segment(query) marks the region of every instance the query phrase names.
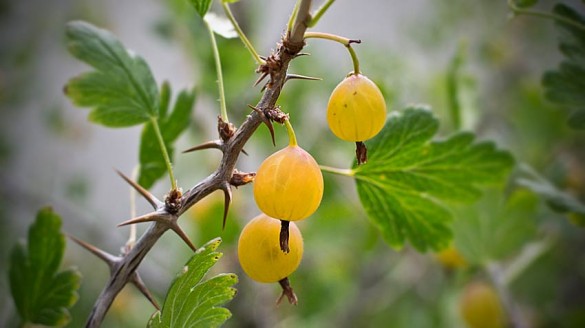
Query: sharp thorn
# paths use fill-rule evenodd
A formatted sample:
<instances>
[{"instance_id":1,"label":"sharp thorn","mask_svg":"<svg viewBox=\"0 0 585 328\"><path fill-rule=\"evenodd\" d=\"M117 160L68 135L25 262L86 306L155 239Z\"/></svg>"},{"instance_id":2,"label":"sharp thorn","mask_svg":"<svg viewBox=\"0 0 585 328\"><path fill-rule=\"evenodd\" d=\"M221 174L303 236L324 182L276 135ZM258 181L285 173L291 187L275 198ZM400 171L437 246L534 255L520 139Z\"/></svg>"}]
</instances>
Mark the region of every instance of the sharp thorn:
<instances>
[{"instance_id":1,"label":"sharp thorn","mask_svg":"<svg viewBox=\"0 0 585 328\"><path fill-rule=\"evenodd\" d=\"M310 56L310 53L299 53L295 55L295 58L303 56Z\"/></svg>"},{"instance_id":2,"label":"sharp thorn","mask_svg":"<svg viewBox=\"0 0 585 328\"><path fill-rule=\"evenodd\" d=\"M262 110L254 106L250 105L248 105L248 106L259 114L262 121L268 128L270 132L272 140L273 146L275 146L275 134L274 129L272 123L267 117Z\"/></svg>"},{"instance_id":3,"label":"sharp thorn","mask_svg":"<svg viewBox=\"0 0 585 328\"><path fill-rule=\"evenodd\" d=\"M156 213L150 213L128 220L123 222L117 225L117 227L120 227L132 224L147 222L159 222L164 220L162 215L159 215L161 214L154 212Z\"/></svg>"},{"instance_id":4,"label":"sharp thorn","mask_svg":"<svg viewBox=\"0 0 585 328\"><path fill-rule=\"evenodd\" d=\"M224 192L224 209L222 225L222 231L225 230L226 223L230 205L232 200L232 193L231 188L229 184L225 184L222 188Z\"/></svg>"},{"instance_id":5,"label":"sharp thorn","mask_svg":"<svg viewBox=\"0 0 585 328\"><path fill-rule=\"evenodd\" d=\"M243 148L241 151L244 155L249 156L249 155Z\"/></svg>"},{"instance_id":6,"label":"sharp thorn","mask_svg":"<svg viewBox=\"0 0 585 328\"><path fill-rule=\"evenodd\" d=\"M253 86L255 87L256 86L261 82L268 76L268 72L265 72L260 75L260 76L255 82Z\"/></svg>"},{"instance_id":7,"label":"sharp thorn","mask_svg":"<svg viewBox=\"0 0 585 328\"><path fill-rule=\"evenodd\" d=\"M119 257L115 256L104 251L90 244L76 238L70 235L68 235L69 238L82 247L89 251L96 256L102 260L107 263L110 268L110 270L119 259Z\"/></svg>"},{"instance_id":8,"label":"sharp thorn","mask_svg":"<svg viewBox=\"0 0 585 328\"><path fill-rule=\"evenodd\" d=\"M322 78L307 76L295 74L287 74L286 79L285 77L285 82L290 80L297 79L302 80L321 81L322 79Z\"/></svg>"},{"instance_id":9,"label":"sharp thorn","mask_svg":"<svg viewBox=\"0 0 585 328\"><path fill-rule=\"evenodd\" d=\"M189 246L193 251L194 253L197 249L196 248L190 240L188 236L186 234L180 227L176 221L173 221L170 225L169 227Z\"/></svg>"},{"instance_id":10,"label":"sharp thorn","mask_svg":"<svg viewBox=\"0 0 585 328\"><path fill-rule=\"evenodd\" d=\"M156 300L145 285L143 281L136 270L133 274L131 277L130 280L137 288L150 302L156 309L160 311L160 307Z\"/></svg>"},{"instance_id":11,"label":"sharp thorn","mask_svg":"<svg viewBox=\"0 0 585 328\"><path fill-rule=\"evenodd\" d=\"M267 126L270 132L272 140L273 146L275 146L275 134L272 122L269 120L264 116L264 120L263 121Z\"/></svg>"},{"instance_id":12,"label":"sharp thorn","mask_svg":"<svg viewBox=\"0 0 585 328\"><path fill-rule=\"evenodd\" d=\"M120 171L116 169L117 174L122 178L129 184L148 201L155 210L159 207L163 205L163 203L159 200L147 190L135 182L125 175Z\"/></svg>"},{"instance_id":13,"label":"sharp thorn","mask_svg":"<svg viewBox=\"0 0 585 328\"><path fill-rule=\"evenodd\" d=\"M182 153L187 153L205 149L217 149L222 150L221 146L222 144L220 140L212 140L199 145L193 147L183 151Z\"/></svg>"}]
</instances>

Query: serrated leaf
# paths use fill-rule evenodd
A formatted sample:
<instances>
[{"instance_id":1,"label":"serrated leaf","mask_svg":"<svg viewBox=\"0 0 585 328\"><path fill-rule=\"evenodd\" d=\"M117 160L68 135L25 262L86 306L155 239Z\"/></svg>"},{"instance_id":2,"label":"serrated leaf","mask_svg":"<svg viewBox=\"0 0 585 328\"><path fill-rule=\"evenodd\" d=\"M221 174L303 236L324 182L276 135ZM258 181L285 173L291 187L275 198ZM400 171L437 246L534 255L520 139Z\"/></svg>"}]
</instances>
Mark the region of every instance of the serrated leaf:
<instances>
[{"instance_id":1,"label":"serrated leaf","mask_svg":"<svg viewBox=\"0 0 585 328\"><path fill-rule=\"evenodd\" d=\"M557 70L547 72L543 75L543 79L542 83L545 88L546 97L551 101L568 108L572 111L568 119L568 124L571 128L578 129L585 129L585 30L557 20L556 24L562 33L559 47L565 58L561 63ZM585 17L580 14L575 10L568 6L563 4L557 4L553 10L555 14L582 25L585 26Z\"/></svg>"},{"instance_id":2,"label":"serrated leaf","mask_svg":"<svg viewBox=\"0 0 585 328\"><path fill-rule=\"evenodd\" d=\"M16 307L23 323L31 323L49 326L65 326L70 320L70 315L68 309L78 300L77 289L79 288L81 276L79 272L73 269L58 272L65 248L65 236L60 232L61 218L49 208L44 208L38 212L36 220L30 228L28 238L28 245L20 244L15 245L11 256L9 274L11 290Z\"/></svg>"},{"instance_id":3,"label":"serrated leaf","mask_svg":"<svg viewBox=\"0 0 585 328\"><path fill-rule=\"evenodd\" d=\"M408 241L421 252L428 249L439 250L447 246L452 236L450 224L453 215L446 209L446 203L469 203L478 199L481 194L479 186L501 183L505 180L514 162L510 153L496 149L492 142L474 142L474 136L470 133L458 133L444 140L431 141L438 128L438 121L429 110L418 107L411 107L396 115L391 115L382 131L373 139L366 143L369 151L368 163L359 167L354 164L353 170L360 199L371 221L381 232L385 240L393 247L399 249Z\"/></svg>"},{"instance_id":4,"label":"serrated leaf","mask_svg":"<svg viewBox=\"0 0 585 328\"><path fill-rule=\"evenodd\" d=\"M161 311L156 312L149 321L148 327L217 327L224 323L231 315L229 310L220 306L231 300L235 295L236 291L232 286L237 283L237 276L233 274L221 274L204 281L202 279L212 266L218 261L222 254L215 251L222 241L219 237L200 247L172 283Z\"/></svg>"},{"instance_id":5,"label":"serrated leaf","mask_svg":"<svg viewBox=\"0 0 585 328\"><path fill-rule=\"evenodd\" d=\"M96 123L111 127L121 127L130 126L146 122L149 118L158 116L159 106L159 97L156 83L148 66L142 58L136 55L131 55L124 47L120 41L109 32L82 21L75 21L67 24L66 33L68 50L73 56L95 68L95 71L84 73L70 80L66 86L65 93L76 106L92 108L88 119Z\"/></svg>"},{"instance_id":6,"label":"serrated leaf","mask_svg":"<svg viewBox=\"0 0 585 328\"><path fill-rule=\"evenodd\" d=\"M210 27L215 33L220 35L223 37L228 39L237 37L238 35L233 25L227 18L218 16L214 13L210 12L205 15L204 20Z\"/></svg>"},{"instance_id":7,"label":"serrated leaf","mask_svg":"<svg viewBox=\"0 0 585 328\"><path fill-rule=\"evenodd\" d=\"M153 186L156 181L165 175L167 169L155 132L153 125L150 121L144 126L141 137L139 156L139 162L140 162L138 183L147 189ZM170 159L173 157L174 149L173 144L184 130L189 126L191 113L195 100L195 95L194 90L189 91L183 90L178 96L170 114L166 108L161 109L161 115L158 122ZM168 107L169 99L172 92L168 84L163 84L161 98L165 101L160 103L165 107Z\"/></svg>"},{"instance_id":8,"label":"serrated leaf","mask_svg":"<svg viewBox=\"0 0 585 328\"><path fill-rule=\"evenodd\" d=\"M211 6L212 0L188 0L195 9L202 19L206 14Z\"/></svg>"}]
</instances>

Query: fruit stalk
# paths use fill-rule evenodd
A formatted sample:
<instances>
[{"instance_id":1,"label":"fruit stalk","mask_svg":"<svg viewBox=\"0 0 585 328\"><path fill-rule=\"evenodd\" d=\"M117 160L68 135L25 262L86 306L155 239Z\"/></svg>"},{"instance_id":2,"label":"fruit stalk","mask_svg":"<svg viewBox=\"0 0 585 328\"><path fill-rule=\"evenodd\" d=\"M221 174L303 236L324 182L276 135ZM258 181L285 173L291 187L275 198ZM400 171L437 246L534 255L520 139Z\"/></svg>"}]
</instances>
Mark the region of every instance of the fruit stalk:
<instances>
[{"instance_id":1,"label":"fruit stalk","mask_svg":"<svg viewBox=\"0 0 585 328\"><path fill-rule=\"evenodd\" d=\"M318 32L306 32L304 36L305 39L312 38L316 38L328 40L332 41L337 42L345 46L348 50L350 54L352 61L354 69L353 74L360 74L359 61L355 52L351 46L352 43L357 43L357 44L361 43L361 40L347 38L332 34L328 33Z\"/></svg>"},{"instance_id":2,"label":"fruit stalk","mask_svg":"<svg viewBox=\"0 0 585 328\"><path fill-rule=\"evenodd\" d=\"M285 253L289 253L290 252L289 243L289 229L290 221L282 220L281 220L281 228L279 238L280 245L280 249Z\"/></svg>"},{"instance_id":3,"label":"fruit stalk","mask_svg":"<svg viewBox=\"0 0 585 328\"><path fill-rule=\"evenodd\" d=\"M289 137L289 146L296 146L298 145L295 133L293 128L291 124L289 119L285 120L285 126L286 126Z\"/></svg>"}]
</instances>

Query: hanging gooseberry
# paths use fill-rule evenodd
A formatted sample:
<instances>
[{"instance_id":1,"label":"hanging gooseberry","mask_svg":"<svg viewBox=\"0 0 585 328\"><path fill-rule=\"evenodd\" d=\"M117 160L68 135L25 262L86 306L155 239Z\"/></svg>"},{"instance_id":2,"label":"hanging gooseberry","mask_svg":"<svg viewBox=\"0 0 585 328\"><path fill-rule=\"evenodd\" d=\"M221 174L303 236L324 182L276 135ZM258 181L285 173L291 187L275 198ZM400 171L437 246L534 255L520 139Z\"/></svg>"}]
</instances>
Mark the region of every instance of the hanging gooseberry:
<instances>
[{"instance_id":1,"label":"hanging gooseberry","mask_svg":"<svg viewBox=\"0 0 585 328\"><path fill-rule=\"evenodd\" d=\"M499 298L495 290L489 284L482 282L474 282L466 286L460 302L460 307L461 313L468 327L473 328L502 328L506 326L505 321L505 315Z\"/></svg>"},{"instance_id":2,"label":"hanging gooseberry","mask_svg":"<svg viewBox=\"0 0 585 328\"><path fill-rule=\"evenodd\" d=\"M333 133L339 138L346 141L359 142L367 140L371 138L381 131L384 125L386 117L386 105L382 94L378 87L369 79L365 75L353 73L340 82L333 91L328 102L327 117L329 126Z\"/></svg>"},{"instance_id":3,"label":"hanging gooseberry","mask_svg":"<svg viewBox=\"0 0 585 328\"><path fill-rule=\"evenodd\" d=\"M289 130L289 145L283 149L266 158L257 170L253 188L255 200L260 210L270 216L281 220L294 221L305 219L316 211L321 201L323 193L323 178L318 164L310 154L298 146L292 129L287 119L286 123Z\"/></svg>"},{"instance_id":4,"label":"hanging gooseberry","mask_svg":"<svg viewBox=\"0 0 585 328\"><path fill-rule=\"evenodd\" d=\"M288 278L297 268L300 264L303 252L303 242L301 233L293 221L290 224L289 244L290 252L284 253L280 250L279 243L279 231L281 227L280 221L269 217L265 214L261 214L249 222L242 231L238 243L238 256L240 264L245 273L251 278L256 281L264 283L270 283L279 282L283 289L283 294L279 300L286 295L291 303L296 304L296 297L289 283Z\"/></svg>"},{"instance_id":5,"label":"hanging gooseberry","mask_svg":"<svg viewBox=\"0 0 585 328\"><path fill-rule=\"evenodd\" d=\"M335 88L330 97L328 105L327 118L330 128L335 135L341 139L348 141L354 141L356 144L356 155L358 166L367 162L367 149L363 141L371 138L381 131L384 125L386 114L386 106L383 96L377 86L365 76L360 74L356 66L355 72L347 77Z\"/></svg>"}]
</instances>

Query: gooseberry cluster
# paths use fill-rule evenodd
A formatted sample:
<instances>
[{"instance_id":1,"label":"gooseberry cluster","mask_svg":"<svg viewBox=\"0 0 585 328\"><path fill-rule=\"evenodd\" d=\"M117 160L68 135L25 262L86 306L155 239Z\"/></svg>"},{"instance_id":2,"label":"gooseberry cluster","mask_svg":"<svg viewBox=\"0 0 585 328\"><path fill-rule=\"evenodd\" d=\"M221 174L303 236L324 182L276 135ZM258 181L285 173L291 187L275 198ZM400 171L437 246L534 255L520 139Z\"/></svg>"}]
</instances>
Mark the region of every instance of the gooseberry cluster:
<instances>
[{"instance_id":1,"label":"gooseberry cluster","mask_svg":"<svg viewBox=\"0 0 585 328\"><path fill-rule=\"evenodd\" d=\"M238 255L241 266L246 274L258 282L269 283L279 282L284 290L278 302L286 295L290 303L297 304L297 299L287 278L298 268L302 257L303 249L302 236L294 221L302 220L313 214L319 206L323 195L323 179L320 167L312 156L298 145L294 131L287 115L282 113L284 120L280 122L285 124L289 135L289 145L271 155L262 162L256 173L253 190L256 203L262 214L251 220L242 231L238 244ZM355 142L358 165L365 163L367 158L364 142L380 132L384 125L386 116L386 105L382 94L376 85L359 71L355 54L350 50L354 64L354 72L348 75L332 92L327 109L327 121L332 132L342 140ZM330 35L317 33L313 37L337 38ZM350 49L351 40L343 39L344 44ZM271 122L265 121L273 132Z\"/></svg>"}]
</instances>

